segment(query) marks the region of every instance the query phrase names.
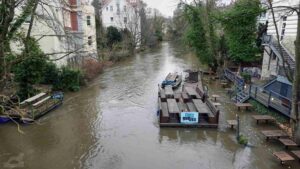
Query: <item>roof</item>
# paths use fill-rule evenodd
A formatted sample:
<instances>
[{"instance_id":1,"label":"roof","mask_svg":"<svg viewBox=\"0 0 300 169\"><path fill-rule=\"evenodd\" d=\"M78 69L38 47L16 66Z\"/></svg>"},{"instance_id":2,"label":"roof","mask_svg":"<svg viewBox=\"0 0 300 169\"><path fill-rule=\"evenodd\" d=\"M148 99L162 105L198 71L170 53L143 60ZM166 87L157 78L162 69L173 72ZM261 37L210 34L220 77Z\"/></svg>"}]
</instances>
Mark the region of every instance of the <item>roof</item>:
<instances>
[{"instance_id":1,"label":"roof","mask_svg":"<svg viewBox=\"0 0 300 169\"><path fill-rule=\"evenodd\" d=\"M277 78L277 82L278 80L279 82L287 84L292 86L292 84L286 77L282 76L278 76Z\"/></svg>"}]
</instances>

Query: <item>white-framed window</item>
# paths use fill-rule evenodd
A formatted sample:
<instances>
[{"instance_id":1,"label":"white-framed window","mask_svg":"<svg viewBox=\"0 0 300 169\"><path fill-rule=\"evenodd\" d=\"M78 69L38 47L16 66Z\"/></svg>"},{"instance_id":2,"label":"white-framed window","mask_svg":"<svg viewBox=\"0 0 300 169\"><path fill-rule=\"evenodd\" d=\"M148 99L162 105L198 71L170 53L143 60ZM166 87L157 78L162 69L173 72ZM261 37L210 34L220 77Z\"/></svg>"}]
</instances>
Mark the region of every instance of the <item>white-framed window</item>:
<instances>
[{"instance_id":1,"label":"white-framed window","mask_svg":"<svg viewBox=\"0 0 300 169\"><path fill-rule=\"evenodd\" d=\"M124 22L126 25L127 21L127 17L124 17Z\"/></svg>"},{"instance_id":2,"label":"white-framed window","mask_svg":"<svg viewBox=\"0 0 300 169\"><path fill-rule=\"evenodd\" d=\"M106 8L106 11L110 10L109 9L108 5Z\"/></svg>"},{"instance_id":3,"label":"white-framed window","mask_svg":"<svg viewBox=\"0 0 300 169\"><path fill-rule=\"evenodd\" d=\"M90 26L91 24L91 16L87 16L87 25Z\"/></svg>"},{"instance_id":4,"label":"white-framed window","mask_svg":"<svg viewBox=\"0 0 300 169\"><path fill-rule=\"evenodd\" d=\"M110 11L113 11L113 6L111 4L110 9Z\"/></svg>"},{"instance_id":5,"label":"white-framed window","mask_svg":"<svg viewBox=\"0 0 300 169\"><path fill-rule=\"evenodd\" d=\"M112 17L110 19L112 23L114 20L114 18Z\"/></svg>"},{"instance_id":6,"label":"white-framed window","mask_svg":"<svg viewBox=\"0 0 300 169\"><path fill-rule=\"evenodd\" d=\"M124 5L123 10L125 13L127 11L127 7L128 6Z\"/></svg>"}]
</instances>

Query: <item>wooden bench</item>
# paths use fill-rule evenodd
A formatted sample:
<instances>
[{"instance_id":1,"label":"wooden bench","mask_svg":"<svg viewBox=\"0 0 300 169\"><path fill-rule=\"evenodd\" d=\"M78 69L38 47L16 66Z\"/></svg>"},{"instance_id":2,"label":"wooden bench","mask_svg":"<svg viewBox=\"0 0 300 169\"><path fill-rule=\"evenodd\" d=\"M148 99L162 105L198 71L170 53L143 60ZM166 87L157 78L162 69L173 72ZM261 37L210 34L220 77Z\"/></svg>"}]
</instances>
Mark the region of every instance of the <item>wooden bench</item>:
<instances>
[{"instance_id":1,"label":"wooden bench","mask_svg":"<svg viewBox=\"0 0 300 169\"><path fill-rule=\"evenodd\" d=\"M166 102L162 102L161 105L161 115L160 122L163 123L168 123L169 121L169 117L168 106Z\"/></svg>"},{"instance_id":2,"label":"wooden bench","mask_svg":"<svg viewBox=\"0 0 300 169\"><path fill-rule=\"evenodd\" d=\"M280 142L284 145L287 150L289 147L297 147L298 146L293 140L286 138L280 138L279 141Z\"/></svg>"},{"instance_id":3,"label":"wooden bench","mask_svg":"<svg viewBox=\"0 0 300 169\"><path fill-rule=\"evenodd\" d=\"M228 85L228 83L224 82L222 82L220 83L223 88L226 88Z\"/></svg>"},{"instance_id":4,"label":"wooden bench","mask_svg":"<svg viewBox=\"0 0 300 169\"><path fill-rule=\"evenodd\" d=\"M271 116L267 115L253 115L252 117L255 119L257 124L259 124L260 121L265 121L267 123L270 121L275 121L275 118Z\"/></svg>"},{"instance_id":5,"label":"wooden bench","mask_svg":"<svg viewBox=\"0 0 300 169\"><path fill-rule=\"evenodd\" d=\"M193 103L189 102L187 103L186 103L189 111L192 112L197 112L196 109L195 105Z\"/></svg>"},{"instance_id":6,"label":"wooden bench","mask_svg":"<svg viewBox=\"0 0 300 169\"><path fill-rule=\"evenodd\" d=\"M296 156L299 160L300 163L300 150L295 150L297 151L291 151L292 154Z\"/></svg>"},{"instance_id":7,"label":"wooden bench","mask_svg":"<svg viewBox=\"0 0 300 169\"><path fill-rule=\"evenodd\" d=\"M165 94L167 98L174 98L174 92L171 86L166 86L165 89Z\"/></svg>"},{"instance_id":8,"label":"wooden bench","mask_svg":"<svg viewBox=\"0 0 300 169\"><path fill-rule=\"evenodd\" d=\"M281 164L282 164L289 161L294 161L295 160L291 155L286 152L282 151L278 152L274 152L273 154L276 158L280 160Z\"/></svg>"},{"instance_id":9,"label":"wooden bench","mask_svg":"<svg viewBox=\"0 0 300 169\"><path fill-rule=\"evenodd\" d=\"M285 138L289 137L289 135L283 131L281 130L265 130L260 132L266 137L266 140L269 140L271 138L279 139L280 138Z\"/></svg>"},{"instance_id":10,"label":"wooden bench","mask_svg":"<svg viewBox=\"0 0 300 169\"><path fill-rule=\"evenodd\" d=\"M159 94L162 102L166 102L166 97L165 92L162 88L159 93L161 94Z\"/></svg>"},{"instance_id":11,"label":"wooden bench","mask_svg":"<svg viewBox=\"0 0 300 169\"><path fill-rule=\"evenodd\" d=\"M215 101L217 101L217 98L220 98L220 96L215 94L213 94L212 97L214 100Z\"/></svg>"},{"instance_id":12,"label":"wooden bench","mask_svg":"<svg viewBox=\"0 0 300 169\"><path fill-rule=\"evenodd\" d=\"M238 109L239 111L241 108L245 108L247 110L252 107L254 107L249 103L236 103L235 105Z\"/></svg>"},{"instance_id":13,"label":"wooden bench","mask_svg":"<svg viewBox=\"0 0 300 169\"><path fill-rule=\"evenodd\" d=\"M51 99L51 96L49 96L39 101L32 105L34 108L40 107L40 106L44 104L50 99Z\"/></svg>"},{"instance_id":14,"label":"wooden bench","mask_svg":"<svg viewBox=\"0 0 300 169\"><path fill-rule=\"evenodd\" d=\"M182 94L181 94L184 102L186 103L190 101L190 99L187 93L186 92L182 92Z\"/></svg>"},{"instance_id":15,"label":"wooden bench","mask_svg":"<svg viewBox=\"0 0 300 169\"><path fill-rule=\"evenodd\" d=\"M183 112L187 112L188 110L187 104L183 103L184 102L179 102L178 105L180 111Z\"/></svg>"},{"instance_id":16,"label":"wooden bench","mask_svg":"<svg viewBox=\"0 0 300 169\"><path fill-rule=\"evenodd\" d=\"M227 120L227 122L231 129L233 129L236 125L237 127L237 122L238 124L237 120Z\"/></svg>"},{"instance_id":17,"label":"wooden bench","mask_svg":"<svg viewBox=\"0 0 300 169\"><path fill-rule=\"evenodd\" d=\"M196 92L199 94L200 98L204 103L207 98L206 94L197 86L196 88Z\"/></svg>"},{"instance_id":18,"label":"wooden bench","mask_svg":"<svg viewBox=\"0 0 300 169\"><path fill-rule=\"evenodd\" d=\"M177 102L179 102L181 97L181 93L175 93L174 97Z\"/></svg>"},{"instance_id":19,"label":"wooden bench","mask_svg":"<svg viewBox=\"0 0 300 169\"><path fill-rule=\"evenodd\" d=\"M216 107L221 106L221 103L214 102L213 105Z\"/></svg>"},{"instance_id":20,"label":"wooden bench","mask_svg":"<svg viewBox=\"0 0 300 169\"><path fill-rule=\"evenodd\" d=\"M210 100L206 100L206 104L210 110L211 112L212 113L208 114L209 119L209 123L211 123L218 124L219 118L220 110L216 108Z\"/></svg>"},{"instance_id":21,"label":"wooden bench","mask_svg":"<svg viewBox=\"0 0 300 169\"><path fill-rule=\"evenodd\" d=\"M32 97L27 99L19 104L22 104L20 105L30 104L36 101L46 95L46 93L40 93Z\"/></svg>"},{"instance_id":22,"label":"wooden bench","mask_svg":"<svg viewBox=\"0 0 300 169\"><path fill-rule=\"evenodd\" d=\"M211 113L206 104L204 103L199 99L193 99L192 101L195 106L197 111L199 114L203 114L206 115L211 114Z\"/></svg>"}]
</instances>

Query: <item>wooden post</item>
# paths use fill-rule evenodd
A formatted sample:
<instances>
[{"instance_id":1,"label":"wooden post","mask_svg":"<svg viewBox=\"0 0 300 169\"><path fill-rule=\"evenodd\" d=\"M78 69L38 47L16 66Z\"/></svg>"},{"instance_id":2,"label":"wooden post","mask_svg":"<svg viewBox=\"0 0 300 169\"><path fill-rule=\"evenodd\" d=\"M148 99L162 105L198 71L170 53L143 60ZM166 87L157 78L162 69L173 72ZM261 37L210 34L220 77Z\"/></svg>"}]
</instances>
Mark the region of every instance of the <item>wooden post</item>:
<instances>
[{"instance_id":1,"label":"wooden post","mask_svg":"<svg viewBox=\"0 0 300 169\"><path fill-rule=\"evenodd\" d=\"M239 115L236 115L237 122L237 126L236 135L237 141L239 141L240 135L240 120Z\"/></svg>"},{"instance_id":2,"label":"wooden post","mask_svg":"<svg viewBox=\"0 0 300 169\"><path fill-rule=\"evenodd\" d=\"M257 96L257 86L255 89L255 99Z\"/></svg>"}]
</instances>

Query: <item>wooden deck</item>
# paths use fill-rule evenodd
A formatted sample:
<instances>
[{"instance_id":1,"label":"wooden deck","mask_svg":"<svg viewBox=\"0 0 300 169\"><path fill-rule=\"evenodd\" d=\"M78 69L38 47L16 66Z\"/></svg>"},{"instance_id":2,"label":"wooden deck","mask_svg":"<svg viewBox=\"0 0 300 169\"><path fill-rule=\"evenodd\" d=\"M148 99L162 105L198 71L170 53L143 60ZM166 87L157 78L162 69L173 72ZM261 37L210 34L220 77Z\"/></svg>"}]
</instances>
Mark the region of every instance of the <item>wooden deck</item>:
<instances>
[{"instance_id":1,"label":"wooden deck","mask_svg":"<svg viewBox=\"0 0 300 169\"><path fill-rule=\"evenodd\" d=\"M210 128L214 128L218 127L219 111L212 103L211 107L204 103L205 99L202 100L200 95L203 90L201 81L197 82L186 82L183 87L181 91L177 90L175 93L171 87L167 86L163 90L159 85L158 111L159 109L159 123L160 127L188 127L203 128L201 127ZM192 113L196 113L200 117L196 123L192 122L189 125L189 122L183 120L181 116L187 114L188 112Z\"/></svg>"},{"instance_id":2,"label":"wooden deck","mask_svg":"<svg viewBox=\"0 0 300 169\"><path fill-rule=\"evenodd\" d=\"M273 154L279 161L280 159L281 164L282 164L289 161L293 161L296 159L294 158L289 154L287 152L281 151L279 152L274 152Z\"/></svg>"},{"instance_id":3,"label":"wooden deck","mask_svg":"<svg viewBox=\"0 0 300 169\"><path fill-rule=\"evenodd\" d=\"M289 137L289 135L283 131L281 130L265 130L260 132L266 137L266 140L268 140L272 138L278 139L281 138L285 138Z\"/></svg>"},{"instance_id":4,"label":"wooden deck","mask_svg":"<svg viewBox=\"0 0 300 169\"><path fill-rule=\"evenodd\" d=\"M278 111L284 115L291 118L291 109L290 105L286 104L286 100L288 100L288 99L278 95L279 94L271 93L265 93L263 90L263 88L256 86L251 86L249 89L250 97L267 107L273 108L274 109ZM278 97L280 97L283 99L278 99Z\"/></svg>"},{"instance_id":5,"label":"wooden deck","mask_svg":"<svg viewBox=\"0 0 300 169\"><path fill-rule=\"evenodd\" d=\"M252 117L255 119L257 124L259 124L260 121L265 121L267 123L270 121L274 122L275 120L275 118L271 116L267 115L253 115Z\"/></svg>"}]
</instances>

